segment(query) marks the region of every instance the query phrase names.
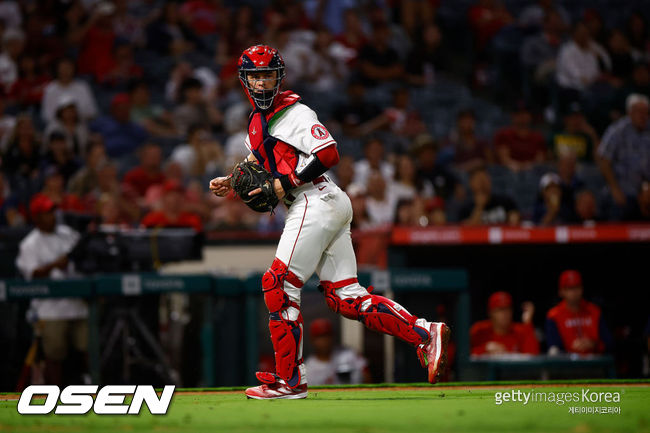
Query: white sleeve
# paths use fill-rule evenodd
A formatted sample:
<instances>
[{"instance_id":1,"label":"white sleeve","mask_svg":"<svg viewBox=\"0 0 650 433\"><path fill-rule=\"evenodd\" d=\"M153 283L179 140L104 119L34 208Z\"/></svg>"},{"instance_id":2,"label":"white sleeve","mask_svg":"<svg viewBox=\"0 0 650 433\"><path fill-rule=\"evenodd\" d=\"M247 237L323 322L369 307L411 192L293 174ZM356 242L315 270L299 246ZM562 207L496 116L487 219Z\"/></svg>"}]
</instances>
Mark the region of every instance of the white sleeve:
<instances>
[{"instance_id":1,"label":"white sleeve","mask_svg":"<svg viewBox=\"0 0 650 433\"><path fill-rule=\"evenodd\" d=\"M31 244L27 242L23 242L20 246L18 255L15 263L17 268L26 280L31 280L33 273L38 267L37 259L36 254L32 251L30 251Z\"/></svg>"},{"instance_id":2,"label":"white sleeve","mask_svg":"<svg viewBox=\"0 0 650 433\"><path fill-rule=\"evenodd\" d=\"M291 145L301 152L308 155L315 153L330 145L335 144L335 141L329 132L319 120L315 112L303 104L297 103L294 107L290 108L275 124L270 132L271 135Z\"/></svg>"}]
</instances>

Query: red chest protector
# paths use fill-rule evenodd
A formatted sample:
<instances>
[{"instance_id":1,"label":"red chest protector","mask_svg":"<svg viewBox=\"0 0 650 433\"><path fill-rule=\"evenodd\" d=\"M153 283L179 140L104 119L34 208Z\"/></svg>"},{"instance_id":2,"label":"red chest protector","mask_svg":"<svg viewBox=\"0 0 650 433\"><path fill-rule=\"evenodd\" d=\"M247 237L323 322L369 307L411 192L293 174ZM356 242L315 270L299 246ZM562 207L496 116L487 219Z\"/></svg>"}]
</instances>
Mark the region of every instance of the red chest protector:
<instances>
[{"instance_id":1,"label":"red chest protector","mask_svg":"<svg viewBox=\"0 0 650 433\"><path fill-rule=\"evenodd\" d=\"M251 151L260 164L277 178L283 175L291 173L296 169L298 161L298 155L296 149L290 145L270 135L268 131L268 123L277 115L287 108L299 101L301 97L290 91L285 91L278 94L273 105L269 111L264 113L256 109L249 118L248 134L251 145Z\"/></svg>"}]
</instances>

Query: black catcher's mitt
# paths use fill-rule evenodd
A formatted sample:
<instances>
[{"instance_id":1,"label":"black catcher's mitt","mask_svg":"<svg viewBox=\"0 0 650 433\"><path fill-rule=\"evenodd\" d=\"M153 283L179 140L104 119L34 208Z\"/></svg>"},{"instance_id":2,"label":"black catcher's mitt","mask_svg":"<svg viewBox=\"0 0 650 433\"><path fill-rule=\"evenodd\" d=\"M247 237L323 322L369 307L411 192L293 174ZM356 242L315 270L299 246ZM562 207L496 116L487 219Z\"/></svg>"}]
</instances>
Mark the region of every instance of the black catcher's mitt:
<instances>
[{"instance_id":1,"label":"black catcher's mitt","mask_svg":"<svg viewBox=\"0 0 650 433\"><path fill-rule=\"evenodd\" d=\"M246 161L236 165L232 173L231 180L231 186L234 191L248 207L257 212L267 212L272 211L277 205L279 201L273 187L273 176L263 167L255 163ZM257 188L262 188L261 192L252 196L247 194Z\"/></svg>"}]
</instances>

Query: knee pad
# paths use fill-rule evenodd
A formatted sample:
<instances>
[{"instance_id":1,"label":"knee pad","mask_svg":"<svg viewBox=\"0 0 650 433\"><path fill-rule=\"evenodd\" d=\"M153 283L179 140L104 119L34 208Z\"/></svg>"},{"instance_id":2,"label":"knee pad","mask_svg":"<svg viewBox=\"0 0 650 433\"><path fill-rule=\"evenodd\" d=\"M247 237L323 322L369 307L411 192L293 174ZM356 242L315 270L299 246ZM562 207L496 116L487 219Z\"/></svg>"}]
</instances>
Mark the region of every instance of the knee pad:
<instances>
[{"instance_id":1,"label":"knee pad","mask_svg":"<svg viewBox=\"0 0 650 433\"><path fill-rule=\"evenodd\" d=\"M269 269L265 272L262 278L262 287L265 303L270 313L281 311L290 305L290 300L283 287L285 280L299 288L304 285L295 274L293 274L283 262L276 258Z\"/></svg>"},{"instance_id":2,"label":"knee pad","mask_svg":"<svg viewBox=\"0 0 650 433\"><path fill-rule=\"evenodd\" d=\"M300 384L302 375L300 366L302 363L301 352L301 343L303 335L302 315L295 321L283 320L278 313L272 313L269 323L271 338L275 354L276 374L286 382L290 387L294 387Z\"/></svg>"},{"instance_id":3,"label":"knee pad","mask_svg":"<svg viewBox=\"0 0 650 433\"><path fill-rule=\"evenodd\" d=\"M324 294L326 301L328 307L334 312L342 315L347 318L358 321L361 305L370 296L366 296L355 298L342 299L336 294L336 290L357 282L356 278L344 280L336 282L322 281L318 288Z\"/></svg>"}]
</instances>

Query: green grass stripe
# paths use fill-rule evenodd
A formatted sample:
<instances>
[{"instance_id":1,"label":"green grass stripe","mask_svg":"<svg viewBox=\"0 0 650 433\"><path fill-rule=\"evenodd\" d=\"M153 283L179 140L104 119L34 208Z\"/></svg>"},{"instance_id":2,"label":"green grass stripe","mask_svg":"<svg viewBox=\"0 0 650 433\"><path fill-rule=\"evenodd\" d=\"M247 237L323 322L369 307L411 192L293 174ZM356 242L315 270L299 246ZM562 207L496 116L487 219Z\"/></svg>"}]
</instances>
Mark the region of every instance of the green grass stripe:
<instances>
[{"instance_id":1,"label":"green grass stripe","mask_svg":"<svg viewBox=\"0 0 650 433\"><path fill-rule=\"evenodd\" d=\"M448 387L489 386L538 385L578 385L587 384L591 385L604 384L646 384L650 385L650 379L573 379L569 380L523 381L479 381L457 382L444 382L434 385L425 382L407 383L346 384L338 385L321 385L309 386L309 390L326 389L339 389L343 390L351 388L353 389L360 388L415 388L420 387L425 388ZM177 388L176 392L203 392L234 391L245 390L248 386L238 386L234 387L191 388Z\"/></svg>"},{"instance_id":2,"label":"green grass stripe","mask_svg":"<svg viewBox=\"0 0 650 433\"><path fill-rule=\"evenodd\" d=\"M495 390L481 389L439 389L423 386L416 389L343 389L324 392L312 390L306 400L278 400L266 401L246 400L242 394L210 394L204 395L176 394L167 415L153 416L144 407L139 416L87 415L76 416L46 415L20 416L16 410L17 401L0 401L0 431L27 433L46 432L136 432L257 433L423 433L434 432L457 433L556 433L650 433L650 390L643 386L599 387L589 386L590 391L620 392L621 403L582 403L575 406L592 407L620 407L621 414L571 414L569 403L561 405L549 401L526 404L510 402L496 405ZM567 388L561 385L534 390L547 393L567 393ZM621 382L607 380L608 384ZM488 382L501 385L505 382Z\"/></svg>"}]
</instances>

